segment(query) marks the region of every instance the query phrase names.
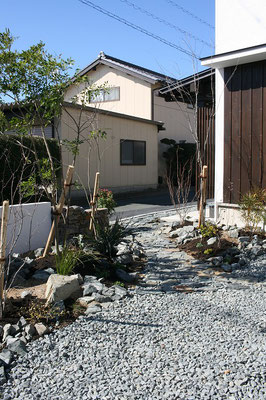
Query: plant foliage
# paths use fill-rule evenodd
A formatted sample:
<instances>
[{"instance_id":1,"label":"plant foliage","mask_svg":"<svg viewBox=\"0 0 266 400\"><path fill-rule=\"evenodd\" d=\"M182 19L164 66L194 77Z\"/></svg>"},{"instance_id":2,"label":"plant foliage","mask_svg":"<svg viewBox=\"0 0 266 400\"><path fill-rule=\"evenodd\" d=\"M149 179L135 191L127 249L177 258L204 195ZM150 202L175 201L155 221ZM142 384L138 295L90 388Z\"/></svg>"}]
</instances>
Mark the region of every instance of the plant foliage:
<instances>
[{"instance_id":1,"label":"plant foliage","mask_svg":"<svg viewBox=\"0 0 266 400\"><path fill-rule=\"evenodd\" d=\"M67 246L64 246L62 251L61 251L55 256L56 264L56 270L57 274L62 275L71 275L76 265L80 260L81 255L81 251L68 248Z\"/></svg>"},{"instance_id":2,"label":"plant foliage","mask_svg":"<svg viewBox=\"0 0 266 400\"><path fill-rule=\"evenodd\" d=\"M108 212L108 214L111 214L114 210L117 204L116 203L113 197L113 192L107 189L100 189L98 192L98 207L103 208L107 208Z\"/></svg>"},{"instance_id":3,"label":"plant foliage","mask_svg":"<svg viewBox=\"0 0 266 400\"><path fill-rule=\"evenodd\" d=\"M0 201L8 200L12 203L20 202L24 197L35 196L37 192L36 188L40 187L44 179L48 185L51 180L51 173L48 165L46 148L42 138L32 136L1 134L0 137ZM61 173L60 160L60 152L58 142L54 139L46 139L54 162L58 182L60 179ZM34 153L35 149L37 154L38 162L36 160Z\"/></svg>"},{"instance_id":4,"label":"plant foliage","mask_svg":"<svg viewBox=\"0 0 266 400\"><path fill-rule=\"evenodd\" d=\"M199 229L201 234L203 238L209 238L217 236L218 232L218 228L215 224L211 224L213 223L207 221L205 224L206 225L201 225Z\"/></svg>"},{"instance_id":5,"label":"plant foliage","mask_svg":"<svg viewBox=\"0 0 266 400\"><path fill-rule=\"evenodd\" d=\"M116 247L122 240L125 235L125 228L120 224L118 220L113 224L103 225L95 223L96 235L94 242L94 246L102 255L106 256L110 259L115 256L116 252Z\"/></svg>"},{"instance_id":6,"label":"plant foliage","mask_svg":"<svg viewBox=\"0 0 266 400\"><path fill-rule=\"evenodd\" d=\"M247 228L253 232L256 232L260 223L263 223L264 226L266 222L266 189L256 188L241 196L240 207L241 214L245 221Z\"/></svg>"}]
</instances>

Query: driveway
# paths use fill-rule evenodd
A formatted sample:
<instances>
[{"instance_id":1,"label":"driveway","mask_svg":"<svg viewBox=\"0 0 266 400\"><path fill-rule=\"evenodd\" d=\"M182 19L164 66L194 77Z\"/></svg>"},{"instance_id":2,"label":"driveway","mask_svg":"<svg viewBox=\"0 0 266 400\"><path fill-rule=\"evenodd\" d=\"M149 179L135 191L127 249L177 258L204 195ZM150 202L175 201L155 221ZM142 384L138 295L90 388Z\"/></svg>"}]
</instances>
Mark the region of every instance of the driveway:
<instances>
[{"instance_id":1,"label":"driveway","mask_svg":"<svg viewBox=\"0 0 266 400\"><path fill-rule=\"evenodd\" d=\"M147 191L140 193L134 193L118 195L115 199L117 203L117 207L115 209L115 215L111 218L113 219L117 217L121 219L123 218L160 211L168 210L173 208L173 206L167 189L161 189L159 190L155 190Z\"/></svg>"},{"instance_id":2,"label":"driveway","mask_svg":"<svg viewBox=\"0 0 266 400\"><path fill-rule=\"evenodd\" d=\"M174 208L170 199L169 192L167 188L161 188L163 189L152 190L140 192L123 193L115 195L114 196L117 206L115 209L115 213L112 215L111 220L115 220L117 217L120 219L156 212L170 210ZM88 202L84 199L75 199L73 204L88 208ZM189 200L192 201L194 200L194 191L192 188Z\"/></svg>"}]
</instances>

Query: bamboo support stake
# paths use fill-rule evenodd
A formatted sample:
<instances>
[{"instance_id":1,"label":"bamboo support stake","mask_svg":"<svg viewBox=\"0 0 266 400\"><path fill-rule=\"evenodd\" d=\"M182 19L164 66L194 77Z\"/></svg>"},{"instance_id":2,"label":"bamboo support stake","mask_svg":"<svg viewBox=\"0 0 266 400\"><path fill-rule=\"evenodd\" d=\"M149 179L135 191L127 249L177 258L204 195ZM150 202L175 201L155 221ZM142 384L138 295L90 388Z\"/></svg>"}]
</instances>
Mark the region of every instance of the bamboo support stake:
<instances>
[{"instance_id":1,"label":"bamboo support stake","mask_svg":"<svg viewBox=\"0 0 266 400\"><path fill-rule=\"evenodd\" d=\"M65 198L69 190L69 188L71 184L72 179L74 170L74 166L69 165L67 171L66 176L64 184L64 188L62 192L57 206L56 206L54 219L52 225L47 241L44 251L43 256L44 257L47 255L54 237L55 231L55 224L57 224L60 218L63 208L65 202Z\"/></svg>"},{"instance_id":2,"label":"bamboo support stake","mask_svg":"<svg viewBox=\"0 0 266 400\"><path fill-rule=\"evenodd\" d=\"M101 173L97 172L95 178L94 188L93 197L91 204L91 215L89 229L92 230L94 225L94 220L95 212L97 208L97 196L99 188L99 178L100 174Z\"/></svg>"},{"instance_id":3,"label":"bamboo support stake","mask_svg":"<svg viewBox=\"0 0 266 400\"><path fill-rule=\"evenodd\" d=\"M8 218L9 206L9 201L4 201L3 203L2 216L1 231L0 242L0 318L2 318L3 312L3 307L4 287L4 276L5 272L4 268L5 264L6 249L7 229Z\"/></svg>"},{"instance_id":4,"label":"bamboo support stake","mask_svg":"<svg viewBox=\"0 0 266 400\"><path fill-rule=\"evenodd\" d=\"M202 187L201 194L200 202L199 215L199 227L205 223L205 217L204 213L206 204L206 193L207 175L208 168L205 164L205 166L203 166L201 177L201 189Z\"/></svg>"}]
</instances>

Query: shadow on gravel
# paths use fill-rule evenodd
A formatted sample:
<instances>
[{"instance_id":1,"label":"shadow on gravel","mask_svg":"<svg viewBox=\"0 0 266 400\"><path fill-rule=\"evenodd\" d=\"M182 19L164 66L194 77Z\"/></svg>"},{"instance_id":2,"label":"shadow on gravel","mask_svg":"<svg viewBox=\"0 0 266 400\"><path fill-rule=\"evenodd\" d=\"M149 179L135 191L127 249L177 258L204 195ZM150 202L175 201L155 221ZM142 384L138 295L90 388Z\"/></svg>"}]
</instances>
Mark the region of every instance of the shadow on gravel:
<instances>
[{"instance_id":1,"label":"shadow on gravel","mask_svg":"<svg viewBox=\"0 0 266 400\"><path fill-rule=\"evenodd\" d=\"M146 323L148 324L143 323L127 322L110 319L108 319L89 317L88 320L92 320L92 318L94 322L99 322L111 324L117 325L134 326L142 327L157 328L164 327L164 325L156 324L152 324Z\"/></svg>"}]
</instances>

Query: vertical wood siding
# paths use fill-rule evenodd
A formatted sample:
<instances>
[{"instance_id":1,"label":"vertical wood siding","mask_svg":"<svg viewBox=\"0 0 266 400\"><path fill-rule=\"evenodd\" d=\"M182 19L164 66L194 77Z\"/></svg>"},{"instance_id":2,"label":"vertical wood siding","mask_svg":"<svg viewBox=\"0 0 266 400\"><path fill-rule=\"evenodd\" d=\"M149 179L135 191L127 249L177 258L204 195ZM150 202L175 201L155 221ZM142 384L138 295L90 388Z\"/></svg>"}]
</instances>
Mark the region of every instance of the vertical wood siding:
<instances>
[{"instance_id":1,"label":"vertical wood siding","mask_svg":"<svg viewBox=\"0 0 266 400\"><path fill-rule=\"evenodd\" d=\"M238 203L242 195L254 187L266 187L266 170L265 166L266 148L266 59L264 61L242 65L237 67L231 67L225 68L225 100L224 140L224 201L230 203Z\"/></svg>"},{"instance_id":2,"label":"vertical wood siding","mask_svg":"<svg viewBox=\"0 0 266 400\"><path fill-rule=\"evenodd\" d=\"M208 165L207 188L207 199L214 199L214 188L215 166L215 121L214 112L212 107L199 107L197 114L197 122L198 136L200 143L201 153L203 157L203 165ZM201 172L197 165L197 175L198 179L196 179L196 191L198 194L200 187L200 181L199 177Z\"/></svg>"}]
</instances>

